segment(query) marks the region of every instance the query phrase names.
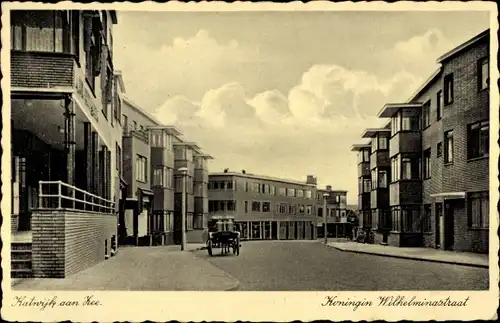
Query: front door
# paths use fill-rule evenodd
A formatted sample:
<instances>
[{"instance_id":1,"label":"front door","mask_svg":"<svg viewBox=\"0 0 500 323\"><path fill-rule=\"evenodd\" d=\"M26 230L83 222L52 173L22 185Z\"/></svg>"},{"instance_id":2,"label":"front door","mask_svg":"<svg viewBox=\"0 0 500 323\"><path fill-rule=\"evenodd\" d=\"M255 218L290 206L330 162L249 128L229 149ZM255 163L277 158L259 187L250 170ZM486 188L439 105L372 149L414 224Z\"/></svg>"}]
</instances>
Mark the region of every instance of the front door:
<instances>
[{"instance_id":1,"label":"front door","mask_svg":"<svg viewBox=\"0 0 500 323\"><path fill-rule=\"evenodd\" d=\"M453 250L454 242L454 207L452 203L450 202L445 202L444 217L444 249L447 250Z\"/></svg>"}]
</instances>

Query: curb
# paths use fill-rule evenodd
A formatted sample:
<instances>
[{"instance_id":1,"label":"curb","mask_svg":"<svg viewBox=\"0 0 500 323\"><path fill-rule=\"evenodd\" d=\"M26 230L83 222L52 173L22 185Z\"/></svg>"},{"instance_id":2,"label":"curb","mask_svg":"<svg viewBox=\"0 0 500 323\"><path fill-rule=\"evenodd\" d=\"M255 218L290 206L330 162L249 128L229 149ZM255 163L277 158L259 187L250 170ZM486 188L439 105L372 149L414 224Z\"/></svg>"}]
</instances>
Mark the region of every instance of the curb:
<instances>
[{"instance_id":1,"label":"curb","mask_svg":"<svg viewBox=\"0 0 500 323\"><path fill-rule=\"evenodd\" d=\"M362 254L366 254L383 257L397 258L402 259L406 259L420 261L449 264L464 266L479 268L484 268L488 269L489 265L476 264L470 263L462 263L450 261L436 259L420 258L416 257L399 255L383 254L370 252L366 251L354 250L343 249L339 247L333 246L328 245L328 247L336 249L343 252L346 252Z\"/></svg>"}]
</instances>

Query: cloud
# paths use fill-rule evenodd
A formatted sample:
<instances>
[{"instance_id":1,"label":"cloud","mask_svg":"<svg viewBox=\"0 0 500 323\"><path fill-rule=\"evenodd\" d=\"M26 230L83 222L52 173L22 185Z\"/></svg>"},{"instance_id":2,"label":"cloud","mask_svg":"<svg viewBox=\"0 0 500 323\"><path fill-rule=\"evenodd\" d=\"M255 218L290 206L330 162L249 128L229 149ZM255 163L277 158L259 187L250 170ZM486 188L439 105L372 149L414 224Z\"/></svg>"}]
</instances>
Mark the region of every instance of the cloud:
<instances>
[{"instance_id":1,"label":"cloud","mask_svg":"<svg viewBox=\"0 0 500 323\"><path fill-rule=\"evenodd\" d=\"M134 98L139 103L152 108L161 104L159 100L164 99L165 89L168 88L168 95L172 96L179 95L198 100L206 93L207 89L216 88L234 81L233 77L246 68L247 64L253 64L260 59L258 49L243 46L233 39L226 44L219 43L205 30L199 30L195 35L185 38L177 37L170 43L166 43L158 49L153 49L141 43L135 43L127 40L124 47L116 57L118 67L126 72L124 80L126 84L128 95ZM140 80L140 86L137 86L137 80Z\"/></svg>"}]
</instances>

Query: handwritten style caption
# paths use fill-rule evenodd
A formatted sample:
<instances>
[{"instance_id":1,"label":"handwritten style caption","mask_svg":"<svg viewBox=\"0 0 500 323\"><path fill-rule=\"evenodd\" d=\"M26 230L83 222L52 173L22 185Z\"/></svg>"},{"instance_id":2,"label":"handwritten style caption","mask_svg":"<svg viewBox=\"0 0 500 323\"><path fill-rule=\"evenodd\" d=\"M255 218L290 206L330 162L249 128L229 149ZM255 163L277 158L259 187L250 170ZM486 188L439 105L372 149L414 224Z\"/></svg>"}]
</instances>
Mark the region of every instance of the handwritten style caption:
<instances>
[{"instance_id":1,"label":"handwritten style caption","mask_svg":"<svg viewBox=\"0 0 500 323\"><path fill-rule=\"evenodd\" d=\"M90 307L101 306L103 305L99 300L95 299L93 295L89 295L80 300L58 299L58 297L54 296L51 298L44 298L42 299L34 297L29 298L25 296L14 296L12 304L11 302L11 307L38 307L42 311L47 308L64 307Z\"/></svg>"}]
</instances>

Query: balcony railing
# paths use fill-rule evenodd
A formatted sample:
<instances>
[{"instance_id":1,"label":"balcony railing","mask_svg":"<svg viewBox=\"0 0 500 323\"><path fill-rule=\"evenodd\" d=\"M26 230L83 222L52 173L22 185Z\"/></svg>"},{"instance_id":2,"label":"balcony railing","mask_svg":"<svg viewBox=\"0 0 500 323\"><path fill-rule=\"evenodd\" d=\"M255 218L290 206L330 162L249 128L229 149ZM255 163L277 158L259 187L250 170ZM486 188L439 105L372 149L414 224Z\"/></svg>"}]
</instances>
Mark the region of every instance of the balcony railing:
<instances>
[{"instance_id":1,"label":"balcony railing","mask_svg":"<svg viewBox=\"0 0 500 323\"><path fill-rule=\"evenodd\" d=\"M61 209L82 210L103 213L115 213L115 207L114 202L68 184L61 181L39 181L39 209Z\"/></svg>"}]
</instances>

